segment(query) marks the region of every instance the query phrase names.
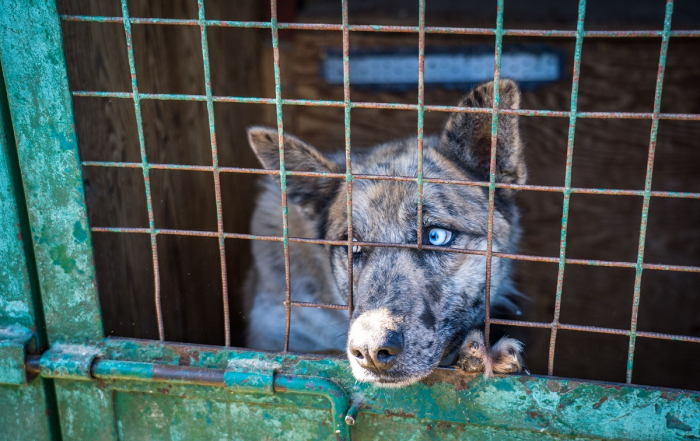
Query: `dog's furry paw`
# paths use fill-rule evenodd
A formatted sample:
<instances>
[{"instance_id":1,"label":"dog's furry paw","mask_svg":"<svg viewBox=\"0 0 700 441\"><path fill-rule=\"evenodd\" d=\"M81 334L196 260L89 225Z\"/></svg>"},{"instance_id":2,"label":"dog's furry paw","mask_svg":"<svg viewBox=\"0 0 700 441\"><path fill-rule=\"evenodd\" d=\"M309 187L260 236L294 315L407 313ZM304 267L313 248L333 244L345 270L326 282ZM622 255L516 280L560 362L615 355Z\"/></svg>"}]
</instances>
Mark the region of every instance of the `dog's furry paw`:
<instances>
[{"instance_id":1,"label":"dog's furry paw","mask_svg":"<svg viewBox=\"0 0 700 441\"><path fill-rule=\"evenodd\" d=\"M484 343L483 334L477 330L472 330L467 337L459 352L459 357L456 363L456 367L466 372L475 373L484 371L488 357Z\"/></svg>"},{"instance_id":2,"label":"dog's furry paw","mask_svg":"<svg viewBox=\"0 0 700 441\"><path fill-rule=\"evenodd\" d=\"M456 363L457 368L466 372L473 373L483 372L485 377L489 377L493 373L517 373L522 371L524 367L521 354L523 347L522 343L515 339L504 337L501 339L487 352L484 342L483 334L477 330L472 330L468 335L459 353L459 357Z\"/></svg>"},{"instance_id":3,"label":"dog's furry paw","mask_svg":"<svg viewBox=\"0 0 700 441\"><path fill-rule=\"evenodd\" d=\"M523 349L523 346L521 342L515 339L507 337L502 337L491 349L491 360L493 372L498 373L520 373L523 369L523 362L521 354Z\"/></svg>"}]
</instances>

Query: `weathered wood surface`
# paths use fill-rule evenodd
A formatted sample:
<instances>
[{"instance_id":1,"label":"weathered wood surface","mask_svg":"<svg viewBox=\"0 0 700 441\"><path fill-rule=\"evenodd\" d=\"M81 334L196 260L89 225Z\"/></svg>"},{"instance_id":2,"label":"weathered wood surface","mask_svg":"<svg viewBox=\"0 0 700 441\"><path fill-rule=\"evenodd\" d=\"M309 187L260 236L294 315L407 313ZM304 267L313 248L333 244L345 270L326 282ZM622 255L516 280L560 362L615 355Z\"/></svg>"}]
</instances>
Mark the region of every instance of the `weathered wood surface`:
<instances>
[{"instance_id":1,"label":"weathered wood surface","mask_svg":"<svg viewBox=\"0 0 700 441\"><path fill-rule=\"evenodd\" d=\"M158 242L166 339L172 341L224 344L224 332L220 264L216 239L160 236ZM144 235L94 233L95 254L102 307L107 335L158 338L153 297L153 274L148 236ZM133 25L133 36L139 88L142 93L183 93L204 94L204 78L199 27ZM64 23L63 29L72 90L131 91L124 31L121 24ZM212 165L206 103L143 100L142 105L146 149L149 162L158 163ZM133 105L129 99L73 98L82 160L140 162L138 137ZM205 172L152 170L151 180L156 227L216 231L216 218L213 177ZM139 169L112 169L84 167L85 186L92 226L148 227L143 178ZM259 95L259 59L262 31L241 29L209 29L209 41L214 95ZM260 122L261 107L253 105L215 104L215 111L220 165L251 167L257 164L245 138L245 127ZM234 176L224 175L222 179L222 198L226 231L245 232L248 228L248 214L252 211L254 179L251 175ZM243 325L239 290L250 259L249 242L230 240L226 242L233 343L242 344ZM130 15L139 17L197 18L197 3L183 2L130 2ZM261 12L256 1L207 3L207 17L214 19L259 20ZM119 2L66 2L58 6L62 13L121 16Z\"/></svg>"}]
</instances>

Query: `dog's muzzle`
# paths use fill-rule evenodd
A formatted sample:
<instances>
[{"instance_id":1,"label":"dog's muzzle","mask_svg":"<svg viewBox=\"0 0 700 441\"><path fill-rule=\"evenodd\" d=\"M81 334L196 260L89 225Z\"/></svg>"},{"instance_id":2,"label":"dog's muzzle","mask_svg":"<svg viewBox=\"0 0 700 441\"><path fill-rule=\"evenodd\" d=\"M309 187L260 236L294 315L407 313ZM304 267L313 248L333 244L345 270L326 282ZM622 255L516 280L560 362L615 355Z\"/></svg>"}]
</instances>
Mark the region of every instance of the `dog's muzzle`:
<instances>
[{"instance_id":1,"label":"dog's muzzle","mask_svg":"<svg viewBox=\"0 0 700 441\"><path fill-rule=\"evenodd\" d=\"M387 329L382 330L378 330L370 334L355 335L348 341L348 349L349 355L353 357L361 367L375 372L380 373L393 367L396 362L397 357L403 350L403 337L401 333Z\"/></svg>"}]
</instances>

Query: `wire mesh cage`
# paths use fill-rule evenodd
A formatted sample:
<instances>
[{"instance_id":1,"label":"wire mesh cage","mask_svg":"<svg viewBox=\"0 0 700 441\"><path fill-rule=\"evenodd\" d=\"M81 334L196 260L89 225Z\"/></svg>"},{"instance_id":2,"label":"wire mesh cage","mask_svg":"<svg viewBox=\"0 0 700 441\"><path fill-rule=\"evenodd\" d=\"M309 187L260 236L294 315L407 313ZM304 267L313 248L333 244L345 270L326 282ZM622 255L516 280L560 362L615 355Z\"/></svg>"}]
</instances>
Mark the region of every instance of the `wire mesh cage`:
<instances>
[{"instance_id":1,"label":"wire mesh cage","mask_svg":"<svg viewBox=\"0 0 700 441\"><path fill-rule=\"evenodd\" d=\"M645 260L650 202L655 198L700 200L700 193L652 190L652 182L659 125L662 120L700 121L700 113L665 113L660 110L669 43L676 38L700 38L700 30L673 30L674 0L666 0L663 30L585 30L587 0L579 0L575 30L546 30L508 29L504 27L504 0L498 0L495 27L483 28L426 26L426 0L418 1L418 22L416 26L349 24L348 0L342 0L341 22L337 24L280 22L278 12L280 6L276 0L270 0L270 21L228 21L207 19L204 0L197 0L197 19L131 17L128 0L121 0L121 16L61 15L63 22L78 22L122 24L125 32L131 92L72 90L73 97L97 97L132 101L138 133L140 161L82 160L83 168L127 168L141 171L148 221L148 227L91 227L93 233L144 235L150 239L150 260L153 270L153 289L158 339L166 340L163 312L163 293L159 257L163 252L157 238L164 236L190 236L216 239L218 246L225 346L231 346L232 321L227 262L227 239L272 241L280 243L284 253L286 289L284 303L286 311L284 352L288 351L292 308L320 308L353 311L353 247L394 247L478 255L486 258L485 315L485 339L488 345L492 325L546 329L549 334L547 373L554 376L555 351L560 330L623 336L628 340L625 382L632 384L635 350L639 338L700 343L700 337L638 330L638 322L643 276L648 271L700 273L700 266L652 263ZM645 38L660 41L652 112L579 111L578 101L583 42L600 38L620 40ZM575 40L569 110L499 109L504 37L531 37ZM643 190L577 187L572 184L576 126L581 119L644 120L650 123ZM494 99L491 107L479 108L426 104L425 85L426 35L484 36L493 39L493 77ZM497 126L501 115L555 118L568 121L564 185L506 184L496 182ZM418 39L417 68L417 103L351 101L351 59L350 40L353 33L384 33L417 35ZM627 196L641 199L642 203L635 260L594 260L567 257L571 195ZM485 182L440 179L424 176L423 151L426 112L447 113L478 113L491 115L491 147L489 180ZM204 94L144 93L140 91L140 73L136 64L132 25L182 26L199 28L204 79ZM359 109L405 110L417 115L417 176L390 176L353 173L351 114ZM497 188L558 194L563 198L557 256L506 253L494 251L493 242L495 198ZM211 30L222 28L268 29L271 33L274 98L218 95L213 90L209 37ZM283 97L280 54L281 32L289 30L340 33L342 37L342 100L290 98ZM631 318L628 329L573 324L561 322L565 271L570 266L627 268L634 271ZM487 250L449 249L423 244L423 190L426 183L480 187L488 192ZM415 183L417 187L417 239L415 243L353 242L353 183L357 180L384 180ZM143 104L151 101L192 101L206 104L211 165L189 165L153 162L148 155L144 127ZM217 103L258 104L274 107L278 133L280 170L221 166L217 134L223 130L216 124L215 111ZM341 109L343 113L345 157L345 173L326 173L291 170L285 165L285 120L282 110L297 106ZM490 308L492 262L494 258L555 264L557 268L552 321L526 321L491 317ZM333 178L345 183L347 190L347 241L292 236L289 232L287 177ZM212 174L216 211L216 228L212 230L161 228L156 224L152 184L153 170L206 172ZM229 174L270 175L279 178L282 197L282 235L265 237L225 231L221 178ZM346 246L348 255L348 299L345 305L294 301L291 292L289 247L291 243Z\"/></svg>"}]
</instances>

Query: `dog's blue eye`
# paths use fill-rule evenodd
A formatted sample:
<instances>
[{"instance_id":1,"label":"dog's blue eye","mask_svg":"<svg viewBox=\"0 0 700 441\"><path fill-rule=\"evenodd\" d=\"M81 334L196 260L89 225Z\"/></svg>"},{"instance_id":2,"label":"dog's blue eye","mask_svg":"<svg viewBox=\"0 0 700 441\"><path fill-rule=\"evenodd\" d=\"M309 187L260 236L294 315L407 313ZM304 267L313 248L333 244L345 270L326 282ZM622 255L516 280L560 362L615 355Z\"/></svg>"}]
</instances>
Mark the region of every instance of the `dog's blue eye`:
<instances>
[{"instance_id":1,"label":"dog's blue eye","mask_svg":"<svg viewBox=\"0 0 700 441\"><path fill-rule=\"evenodd\" d=\"M353 246L352 252L355 254L359 254L361 251L362 250L360 246ZM357 239L355 238L353 238L353 241L357 241Z\"/></svg>"},{"instance_id":2,"label":"dog's blue eye","mask_svg":"<svg viewBox=\"0 0 700 441\"><path fill-rule=\"evenodd\" d=\"M442 246L447 244L451 241L452 237L452 231L440 228L433 228L429 230L428 237L430 244L436 246Z\"/></svg>"}]
</instances>

